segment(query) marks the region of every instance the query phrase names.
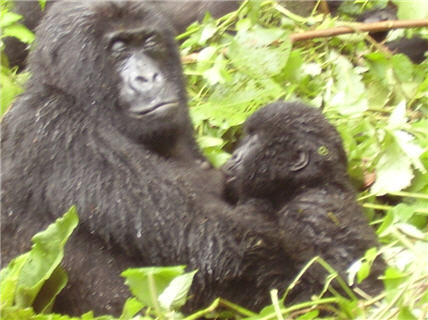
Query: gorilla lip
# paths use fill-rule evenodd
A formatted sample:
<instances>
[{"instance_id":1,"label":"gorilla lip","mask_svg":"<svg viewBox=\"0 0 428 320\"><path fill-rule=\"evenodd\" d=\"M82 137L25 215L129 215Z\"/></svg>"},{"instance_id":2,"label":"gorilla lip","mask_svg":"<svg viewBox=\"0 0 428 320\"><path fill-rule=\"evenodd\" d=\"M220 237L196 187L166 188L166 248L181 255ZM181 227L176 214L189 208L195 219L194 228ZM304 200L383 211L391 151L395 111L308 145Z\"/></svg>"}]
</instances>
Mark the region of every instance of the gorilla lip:
<instances>
[{"instance_id":1,"label":"gorilla lip","mask_svg":"<svg viewBox=\"0 0 428 320\"><path fill-rule=\"evenodd\" d=\"M169 102L165 102L159 103L151 107L145 107L147 106L142 107L138 107L132 108L130 110L133 116L137 118L140 118L161 108L162 109L174 108L179 106L179 102L177 101L171 101Z\"/></svg>"}]
</instances>

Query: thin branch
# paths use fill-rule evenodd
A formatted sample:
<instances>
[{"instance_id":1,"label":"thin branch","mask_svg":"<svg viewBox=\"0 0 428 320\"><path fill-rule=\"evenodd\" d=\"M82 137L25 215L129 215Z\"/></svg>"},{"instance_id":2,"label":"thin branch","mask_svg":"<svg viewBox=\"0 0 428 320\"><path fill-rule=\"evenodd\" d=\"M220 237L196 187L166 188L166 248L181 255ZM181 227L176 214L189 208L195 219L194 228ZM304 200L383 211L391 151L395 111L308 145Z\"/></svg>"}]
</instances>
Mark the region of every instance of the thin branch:
<instances>
[{"instance_id":1,"label":"thin branch","mask_svg":"<svg viewBox=\"0 0 428 320\"><path fill-rule=\"evenodd\" d=\"M328 37L358 32L371 32L384 31L393 29L408 28L424 27L428 27L428 19L422 19L420 20L393 20L371 23L349 23L349 25L331 28L320 30L316 30L298 33L294 33L289 36L292 42L317 38Z\"/></svg>"},{"instance_id":2,"label":"thin branch","mask_svg":"<svg viewBox=\"0 0 428 320\"><path fill-rule=\"evenodd\" d=\"M407 28L428 27L428 19L420 19L418 20L393 20L371 23L350 23L347 25L325 29L319 30L315 30L290 34L290 38L292 42L325 37L330 37L345 34L361 32L374 32L394 29ZM196 52L189 55L182 57L182 63L187 64L196 62L199 53ZM380 48L385 51L386 49Z\"/></svg>"}]
</instances>

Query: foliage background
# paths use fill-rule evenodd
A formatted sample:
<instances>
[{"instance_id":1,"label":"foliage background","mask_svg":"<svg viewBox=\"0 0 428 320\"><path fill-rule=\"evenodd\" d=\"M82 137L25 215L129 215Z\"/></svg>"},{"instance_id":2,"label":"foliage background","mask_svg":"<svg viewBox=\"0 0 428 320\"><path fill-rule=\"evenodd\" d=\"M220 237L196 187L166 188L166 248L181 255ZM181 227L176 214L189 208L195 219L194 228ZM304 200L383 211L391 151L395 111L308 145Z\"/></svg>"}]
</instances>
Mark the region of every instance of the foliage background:
<instances>
[{"instance_id":1,"label":"foliage background","mask_svg":"<svg viewBox=\"0 0 428 320\"><path fill-rule=\"evenodd\" d=\"M428 59L416 66L404 55L393 55L372 44L364 32L328 38L319 38L292 43L289 37L291 33L348 25L354 15L376 6L386 6L386 0L372 1L355 0L346 2L335 17L320 15L315 9L309 17L297 16L274 1L246 1L237 11L215 21L208 14L202 22L191 25L184 34L178 36L187 82L190 110L200 146L213 164L219 166L227 159L239 138L241 125L250 114L265 104L278 99L303 101L323 110L326 117L338 128L348 155L350 176L360 193L359 200L382 243L381 253L389 263L384 277L385 291L380 297L334 300L328 308L336 319L428 319L428 263L426 255L428 251ZM276 303L255 319L269 319L286 315L301 319L314 319L327 304L320 296L307 304L283 307ZM1 92L0 106L3 114L10 105L15 95L20 93L28 73L17 74L2 58L0 78ZM12 13L8 3L2 3L0 23L2 36L16 36L30 43L34 37L18 24L20 17ZM399 19L428 19L428 2L421 0L393 1L397 6ZM417 35L428 40L428 29L391 30L387 40ZM370 261L377 253L372 251L351 271L361 278L369 272ZM171 317L170 313L147 313L151 317ZM251 314L239 312L240 308L232 308L236 318ZM34 317L30 311L28 317Z\"/></svg>"}]
</instances>

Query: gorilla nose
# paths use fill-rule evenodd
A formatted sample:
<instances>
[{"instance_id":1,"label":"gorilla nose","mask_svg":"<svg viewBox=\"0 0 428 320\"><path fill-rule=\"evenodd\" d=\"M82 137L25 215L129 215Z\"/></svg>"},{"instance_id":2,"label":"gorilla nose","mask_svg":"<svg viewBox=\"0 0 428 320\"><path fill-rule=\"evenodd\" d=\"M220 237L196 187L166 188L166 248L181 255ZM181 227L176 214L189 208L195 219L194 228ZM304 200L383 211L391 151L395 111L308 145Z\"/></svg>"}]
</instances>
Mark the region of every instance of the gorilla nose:
<instances>
[{"instance_id":1,"label":"gorilla nose","mask_svg":"<svg viewBox=\"0 0 428 320\"><path fill-rule=\"evenodd\" d=\"M161 73L159 72L143 72L145 73L141 73L135 74L131 80L132 86L136 91L145 91L150 90L161 87L163 82Z\"/></svg>"}]
</instances>

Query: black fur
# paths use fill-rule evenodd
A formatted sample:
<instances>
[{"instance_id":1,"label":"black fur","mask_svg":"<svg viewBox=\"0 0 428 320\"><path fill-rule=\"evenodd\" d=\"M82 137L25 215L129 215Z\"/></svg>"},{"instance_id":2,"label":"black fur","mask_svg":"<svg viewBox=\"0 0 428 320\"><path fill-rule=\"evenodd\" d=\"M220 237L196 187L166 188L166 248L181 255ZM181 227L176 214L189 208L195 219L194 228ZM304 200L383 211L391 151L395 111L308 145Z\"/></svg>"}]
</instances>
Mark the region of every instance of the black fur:
<instances>
[{"instance_id":1,"label":"black fur","mask_svg":"<svg viewBox=\"0 0 428 320\"><path fill-rule=\"evenodd\" d=\"M92 309L97 313L119 314L128 292L119 273L129 267L186 264L190 270L198 269L187 311L206 305L215 297L222 296L250 308L259 308L269 302L269 288L284 288L292 273L286 256L280 247L280 232L265 217L232 210L221 198L222 183L219 172L201 167L203 160L195 143L188 113L179 56L169 23L153 8L139 2L58 2L50 8L37 31L34 51L30 53L29 65L32 75L26 90L2 120L2 191L1 234L2 264L29 249L31 237L61 215L72 205L77 205L80 218L80 226L67 244L64 265L69 274L69 283L57 301L55 311L77 315Z\"/></svg>"},{"instance_id":2,"label":"black fur","mask_svg":"<svg viewBox=\"0 0 428 320\"><path fill-rule=\"evenodd\" d=\"M300 270L313 256L321 256L343 276L350 265L364 254L367 249L378 245L374 232L368 225L360 206L356 203L355 196L347 175L347 161L340 137L334 127L329 124L318 110L299 103L276 102L261 109L252 115L245 123L245 136L240 146L223 168L227 175L226 194L230 199L239 201L237 207L248 202L254 203L279 226L285 235L284 247L293 264ZM325 271L319 265L309 269L296 293L300 299L309 298L311 294L319 292L323 283ZM382 288L382 284L376 279L384 269L384 262L379 258L375 263L371 277L364 282L361 287L371 293L378 293Z\"/></svg>"}]
</instances>

